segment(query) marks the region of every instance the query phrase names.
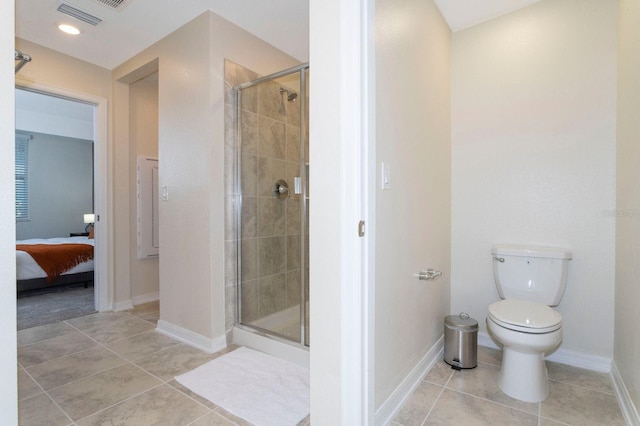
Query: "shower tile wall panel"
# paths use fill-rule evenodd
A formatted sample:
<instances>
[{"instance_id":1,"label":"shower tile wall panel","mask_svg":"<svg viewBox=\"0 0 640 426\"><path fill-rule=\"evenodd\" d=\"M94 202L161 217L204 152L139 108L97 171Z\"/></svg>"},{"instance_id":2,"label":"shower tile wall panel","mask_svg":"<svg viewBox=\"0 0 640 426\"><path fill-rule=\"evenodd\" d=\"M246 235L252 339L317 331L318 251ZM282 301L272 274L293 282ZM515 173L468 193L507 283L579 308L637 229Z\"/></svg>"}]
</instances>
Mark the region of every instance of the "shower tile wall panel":
<instances>
[{"instance_id":1,"label":"shower tile wall panel","mask_svg":"<svg viewBox=\"0 0 640 426\"><path fill-rule=\"evenodd\" d=\"M256 131L258 126L257 121L258 119L257 114L244 110L242 117L242 127L241 131L243 136L243 141L242 151L243 155L257 155L257 138L258 136L255 131ZM247 99L244 96L243 99Z\"/></svg>"},{"instance_id":2,"label":"shower tile wall panel","mask_svg":"<svg viewBox=\"0 0 640 426\"><path fill-rule=\"evenodd\" d=\"M294 177L300 175L299 104L286 102L286 96L280 93L280 84L270 82L243 90L242 94L241 149L241 180L242 184L241 233L241 261L243 321L250 322L300 303L300 233L299 196L293 194ZM227 267L235 270L226 272L227 293L234 295L227 297L227 310L234 314L227 313L227 331L233 327L236 308L235 286L237 281L235 266L235 252L229 252L236 247L229 243L236 238L234 221L234 210L227 213ZM227 60L225 66L225 80L229 87L258 78L256 74ZM285 200L276 199L273 194L273 183L279 179L285 179L289 185L291 195ZM229 195L233 195L234 154L226 156L229 161L226 176L231 181ZM236 148L235 131L226 131L227 137L234 140L226 144L230 150ZM233 91L227 89L227 109L234 111ZM236 114L230 114L225 126L235 126ZM235 197L227 197L228 206L233 209Z\"/></svg>"},{"instance_id":3,"label":"shower tile wall panel","mask_svg":"<svg viewBox=\"0 0 640 426\"><path fill-rule=\"evenodd\" d=\"M298 196L292 195L283 201L273 196L273 183L279 179L284 179L289 185L292 194L294 177L299 175L299 126L292 125L298 118L298 105L286 102L284 95L280 93L280 85L276 83L267 83L244 91L243 94L251 92L250 99L256 99L253 95L257 92L257 110L253 117L247 120L242 130L242 141L247 136L251 142L250 149L256 149L256 161L255 176L247 176L247 181L242 186L243 201L253 202L251 194L255 194L256 218L243 217L243 227L256 222L257 256L250 260L257 271L257 282L243 283L243 288L252 286L250 293L258 298L257 304L254 300L244 307L243 314L244 320L248 322L280 311L299 303L299 274L288 273L299 266L299 222ZM252 162L242 166L242 176L253 174ZM243 233L243 238L249 239L253 236ZM253 273L247 279L254 278Z\"/></svg>"},{"instance_id":4,"label":"shower tile wall panel","mask_svg":"<svg viewBox=\"0 0 640 426\"><path fill-rule=\"evenodd\" d=\"M225 223L225 304L226 331L230 331L235 323L237 304L237 262L236 253L237 249L236 234L235 201L237 195L235 185L236 123L235 94L232 87L240 83L260 77L257 74L230 61L225 61L225 196L226 208ZM249 133L244 132L245 152L250 155L257 153L256 138ZM257 97L253 99L245 97L244 102L246 107L257 112ZM244 114L243 121L243 126L253 127L252 120L256 119L255 114Z\"/></svg>"}]
</instances>

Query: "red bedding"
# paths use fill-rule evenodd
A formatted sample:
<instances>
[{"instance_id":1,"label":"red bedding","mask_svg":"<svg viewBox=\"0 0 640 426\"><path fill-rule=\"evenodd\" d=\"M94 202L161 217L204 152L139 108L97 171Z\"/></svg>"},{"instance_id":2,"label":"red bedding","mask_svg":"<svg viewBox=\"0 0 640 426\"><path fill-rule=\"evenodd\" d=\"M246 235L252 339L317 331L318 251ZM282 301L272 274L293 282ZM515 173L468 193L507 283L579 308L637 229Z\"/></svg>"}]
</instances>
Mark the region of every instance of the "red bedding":
<instances>
[{"instance_id":1,"label":"red bedding","mask_svg":"<svg viewBox=\"0 0 640 426\"><path fill-rule=\"evenodd\" d=\"M84 244L42 244L26 245L20 244L16 246L16 250L27 252L47 274L47 282L51 282L65 272L73 268L79 264L87 261L93 259L93 246Z\"/></svg>"}]
</instances>

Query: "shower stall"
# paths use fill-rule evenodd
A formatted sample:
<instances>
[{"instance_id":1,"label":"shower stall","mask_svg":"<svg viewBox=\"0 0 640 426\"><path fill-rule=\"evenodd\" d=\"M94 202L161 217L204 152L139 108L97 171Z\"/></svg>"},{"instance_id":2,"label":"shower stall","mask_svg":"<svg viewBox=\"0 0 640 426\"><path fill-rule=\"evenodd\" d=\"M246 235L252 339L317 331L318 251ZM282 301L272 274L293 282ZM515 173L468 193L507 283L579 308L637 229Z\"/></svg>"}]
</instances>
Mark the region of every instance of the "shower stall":
<instances>
[{"instance_id":1,"label":"shower stall","mask_svg":"<svg viewBox=\"0 0 640 426\"><path fill-rule=\"evenodd\" d=\"M309 66L304 64L299 66L237 85L234 89L236 122L235 147L235 219L237 260L236 275L237 295L236 326L275 338L309 347L309 269L308 216L309 207L308 92Z\"/></svg>"}]
</instances>

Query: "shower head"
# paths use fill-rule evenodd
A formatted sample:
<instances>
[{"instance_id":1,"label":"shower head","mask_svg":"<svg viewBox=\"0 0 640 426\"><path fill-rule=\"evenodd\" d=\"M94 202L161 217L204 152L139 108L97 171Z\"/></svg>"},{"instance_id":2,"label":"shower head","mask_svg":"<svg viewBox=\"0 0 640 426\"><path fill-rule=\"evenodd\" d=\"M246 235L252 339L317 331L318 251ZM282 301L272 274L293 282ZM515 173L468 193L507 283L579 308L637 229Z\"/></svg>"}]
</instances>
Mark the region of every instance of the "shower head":
<instances>
[{"instance_id":1,"label":"shower head","mask_svg":"<svg viewBox=\"0 0 640 426\"><path fill-rule=\"evenodd\" d=\"M290 92L289 90L282 87L280 89L280 94L286 93L287 97L287 101L292 102L296 101L298 94L294 92Z\"/></svg>"}]
</instances>

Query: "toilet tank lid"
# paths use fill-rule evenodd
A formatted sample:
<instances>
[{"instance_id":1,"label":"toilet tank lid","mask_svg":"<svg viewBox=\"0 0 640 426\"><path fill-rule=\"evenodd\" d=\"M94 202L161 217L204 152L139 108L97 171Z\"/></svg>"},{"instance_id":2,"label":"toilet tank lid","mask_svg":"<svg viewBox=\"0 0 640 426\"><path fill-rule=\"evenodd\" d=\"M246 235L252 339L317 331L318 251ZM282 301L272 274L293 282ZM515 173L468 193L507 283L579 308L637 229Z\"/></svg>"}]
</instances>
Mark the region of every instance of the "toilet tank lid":
<instances>
[{"instance_id":1,"label":"toilet tank lid","mask_svg":"<svg viewBox=\"0 0 640 426\"><path fill-rule=\"evenodd\" d=\"M491 251L493 255L530 257L549 258L565 259L572 260L572 253L569 249L550 247L535 247L520 245L494 245Z\"/></svg>"}]
</instances>

